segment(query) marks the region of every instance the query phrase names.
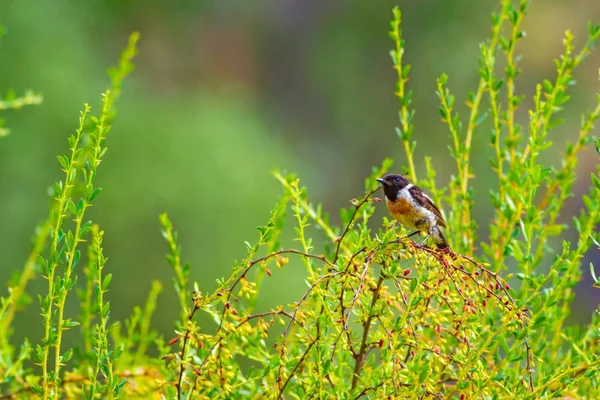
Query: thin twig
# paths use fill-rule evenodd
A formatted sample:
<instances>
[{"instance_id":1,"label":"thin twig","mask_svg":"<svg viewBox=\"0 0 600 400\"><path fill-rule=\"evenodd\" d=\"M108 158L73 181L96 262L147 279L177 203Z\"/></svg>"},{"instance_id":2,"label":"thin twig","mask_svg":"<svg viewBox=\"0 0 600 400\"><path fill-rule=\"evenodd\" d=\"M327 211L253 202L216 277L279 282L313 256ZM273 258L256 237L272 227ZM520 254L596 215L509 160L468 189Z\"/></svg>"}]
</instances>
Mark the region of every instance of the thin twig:
<instances>
[{"instance_id":1,"label":"thin twig","mask_svg":"<svg viewBox=\"0 0 600 400\"><path fill-rule=\"evenodd\" d=\"M367 387L362 390L354 399L357 400L363 396L364 396L370 391L375 391L380 387L384 385L384 382L380 382L378 385L371 387ZM408 387L409 385L404 384L400 383L401 387L402 386Z\"/></svg>"},{"instance_id":2,"label":"thin twig","mask_svg":"<svg viewBox=\"0 0 600 400\"><path fill-rule=\"evenodd\" d=\"M472 274L460 267L458 267L452 263L447 263L442 256L448 252L441 251L437 251L426 246L424 246L411 242L412 247L416 249L422 250L432 255L444 266L450 266L455 270L469 277L476 285L478 287L496 299L503 307L509 311L517 311L517 316L520 318L524 316L524 313L519 312L513 299L508 292L506 285L503 281L501 281L498 275L485 268L482 264L475 261L469 257L452 253L451 256L456 257L460 257L468 261L488 275L493 278L498 287L508 298L508 302L504 301L496 293L473 277ZM513 307L509 307L507 303L511 303ZM395 243L399 243L399 241L394 241Z\"/></svg>"},{"instance_id":3,"label":"thin twig","mask_svg":"<svg viewBox=\"0 0 600 400\"><path fill-rule=\"evenodd\" d=\"M298 363L294 368L279 391L278 398L282 398L283 392L284 392L287 385L297 370L303 362L306 357L308 353L315 344L318 338L318 337L311 342L307 349L303 354L300 359Z\"/></svg>"},{"instance_id":4,"label":"thin twig","mask_svg":"<svg viewBox=\"0 0 600 400\"><path fill-rule=\"evenodd\" d=\"M343 323L342 329L333 344L331 355L331 360L333 360L338 343L342 335L348 328L348 322L352 311L362 289L364 285L364 278L369 267L373 254L371 253L365 261L365 266L361 274L358 286L354 296L348 309L344 318L342 315Z\"/></svg>"},{"instance_id":5,"label":"thin twig","mask_svg":"<svg viewBox=\"0 0 600 400\"><path fill-rule=\"evenodd\" d=\"M177 396L178 400L181 399L181 389L182 381L185 369L184 365L186 348L191 332L191 328L193 316L199 308L198 304L195 304L194 308L193 308L188 317L187 322L186 330L183 341L180 357L180 367L177 388Z\"/></svg>"},{"instance_id":6,"label":"thin twig","mask_svg":"<svg viewBox=\"0 0 600 400\"><path fill-rule=\"evenodd\" d=\"M363 325L363 335L359 351L356 356L351 389L354 389L358 383L359 373L365 358L367 354L367 341L371 323L374 316L373 314L373 310L378 299L382 285L384 281L384 276L385 275L381 274L378 281L377 286L373 295L369 315L367 319Z\"/></svg>"},{"instance_id":7,"label":"thin twig","mask_svg":"<svg viewBox=\"0 0 600 400\"><path fill-rule=\"evenodd\" d=\"M356 217L360 208L369 201L369 198L377 191L382 187L379 186L375 188L370 190L361 201L355 204L354 212L350 220L346 226L341 236L336 240L337 242L335 254L332 263L335 264L339 256L339 252L341 244L344 238L348 232Z\"/></svg>"},{"instance_id":8,"label":"thin twig","mask_svg":"<svg viewBox=\"0 0 600 400\"><path fill-rule=\"evenodd\" d=\"M285 350L286 340L291 328L293 322L296 321L296 316L301 305L306 299L315 287L316 288L323 280L327 280L328 283L330 278L340 274L342 272L334 272L320 277L316 280L304 294L300 300L296 304L294 311L290 317L291 320L288 324L283 334L282 333L281 347L282 357ZM283 363L280 363L278 370L278 377L277 382L279 387L282 374ZM317 324L317 329L319 329L318 326Z\"/></svg>"},{"instance_id":9,"label":"thin twig","mask_svg":"<svg viewBox=\"0 0 600 400\"><path fill-rule=\"evenodd\" d=\"M345 270L347 270L350 266L353 260L360 254L368 249L366 246L364 247L363 247L354 253L352 255L348 261L346 265Z\"/></svg>"},{"instance_id":10,"label":"thin twig","mask_svg":"<svg viewBox=\"0 0 600 400\"><path fill-rule=\"evenodd\" d=\"M296 321L296 315L298 311L300 305L305 301L308 296L323 280L328 279L340 274L342 272L337 272L325 275L324 275L317 279L304 294L300 300L296 303L296 307L290 317L291 320L283 334L282 346L287 336L291 326L292 322Z\"/></svg>"},{"instance_id":11,"label":"thin twig","mask_svg":"<svg viewBox=\"0 0 600 400\"><path fill-rule=\"evenodd\" d=\"M334 269L335 265L328 261L325 256L312 254L293 249L284 249L272 253L249 262L247 266L227 290L227 295L221 316L217 330L214 336L218 335L222 329L224 319L228 308L227 303L228 305L235 287L240 283L241 279L245 277L252 267L261 262L282 254L296 254L311 258L320 260L327 264ZM206 363L213 349L221 342L222 338L219 338L211 348L205 359L204 359L199 368L201 370ZM296 311L293 315L295 320Z\"/></svg>"},{"instance_id":12,"label":"thin twig","mask_svg":"<svg viewBox=\"0 0 600 400\"><path fill-rule=\"evenodd\" d=\"M532 373L531 362L532 355L531 354L531 348L528 342L528 339L525 340L526 352L527 361L526 364L526 368L528 376L529 382L529 386L532 393L535 389L534 386Z\"/></svg>"},{"instance_id":13,"label":"thin twig","mask_svg":"<svg viewBox=\"0 0 600 400\"><path fill-rule=\"evenodd\" d=\"M226 304L230 299L233 291L242 278L244 278L252 267L257 264L279 255L284 254L296 254L311 258L320 260L334 268L336 266L329 262L324 256L320 255L316 255L304 252L294 249L284 249L272 253L268 255L254 260L249 262L247 267L243 271L227 290ZM218 332L221 330L225 314L228 307L224 307L221 316L220 322L217 331Z\"/></svg>"},{"instance_id":14,"label":"thin twig","mask_svg":"<svg viewBox=\"0 0 600 400\"><path fill-rule=\"evenodd\" d=\"M342 285L340 291L339 301L340 305L340 321L345 321L345 316L344 297L345 291L342 283ZM349 330L345 329L342 331L345 332L349 349L353 356L354 357L356 357L356 352L355 352L353 347L352 346L352 342ZM334 353L332 353L332 361L333 359Z\"/></svg>"},{"instance_id":15,"label":"thin twig","mask_svg":"<svg viewBox=\"0 0 600 400\"><path fill-rule=\"evenodd\" d=\"M260 318L267 316L278 315L282 315L286 316L292 320L292 321L297 323L301 326L303 326L303 324L295 319L294 316L283 310L276 310L278 311L273 311L267 312L251 315L247 317L234 328L237 329L246 323L253 319Z\"/></svg>"}]
</instances>

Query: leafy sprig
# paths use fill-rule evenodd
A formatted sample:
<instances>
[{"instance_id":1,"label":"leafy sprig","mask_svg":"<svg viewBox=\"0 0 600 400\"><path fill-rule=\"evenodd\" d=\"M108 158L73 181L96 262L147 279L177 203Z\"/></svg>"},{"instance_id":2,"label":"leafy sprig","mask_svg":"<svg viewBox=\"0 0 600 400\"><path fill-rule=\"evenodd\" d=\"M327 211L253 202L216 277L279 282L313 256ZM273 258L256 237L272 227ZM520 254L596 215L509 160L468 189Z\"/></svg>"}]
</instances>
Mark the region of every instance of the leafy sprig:
<instances>
[{"instance_id":1,"label":"leafy sprig","mask_svg":"<svg viewBox=\"0 0 600 400\"><path fill-rule=\"evenodd\" d=\"M18 281L0 304L0 384L8 388L0 398L147 398L158 395L168 398L348 398L377 397L406 398L599 398L598 384L600 317L583 327L565 327L586 252L600 246L596 228L600 222L600 169L590 175L589 190L581 199L584 207L571 223L575 241L563 241L559 251L552 250L553 240L570 227L557 223L575 180L578 157L593 143L600 154L600 142L590 135L600 114L600 99L582 119L576 142L567 145L560 168L546 165L541 154L551 146L550 138L560 126L559 111L569 103L568 89L575 83L573 75L600 37L600 28L591 24L586 44L576 52L571 33L566 33L564 53L556 60L557 77L537 85L528 125L520 124L516 113L525 98L518 91L519 65L518 44L526 35L520 28L529 9L528 0L500 0L500 12L492 17L491 38L481 46L479 86L468 98L469 116L461 121L445 74L436 82L442 120L448 127L456 172L447 186L438 184L429 158L424 159L428 177L421 183L429 189L436 203L448 202L452 210L447 217L452 250L436 250L407 238L408 232L390 220L372 221L376 208L382 206L375 179L391 168L388 159L365 180L365 193L340 212L340 226L333 224L322 206L312 201L296 176L273 173L284 189L266 225L259 226L256 243L247 243L248 255L233 264L230 277L218 280L214 292L190 280L190 267L182 262L178 236L166 213L160 216L179 303L179 312L174 312L175 336L168 342L151 329L151 320L163 285L153 282L145 307L135 307L124 328L110 318L110 306L105 296L112 279L102 247L103 234L98 226L84 220L85 213L100 192L94 183L123 77L132 70L137 36L133 35L117 69L112 71L113 89L104 99L99 117L94 117L86 105L75 134L69 139L69 154L58 157L65 176L54 189L50 215L35 235L33 250ZM476 199L471 168L473 135L488 133L494 156L490 164L499 184L490 197L495 215L480 255L471 210ZM9 344L11 322L24 303L18 301L34 274L36 261L48 280L48 293L40 299L45 330L43 340L34 350L26 340L18 351ZM395 42L392 58L397 74L400 126L398 133L406 153L410 177L416 182L411 92L406 86L410 67L405 65L400 10L394 9L391 35ZM305 290L294 302L260 309L261 284L285 268L303 268ZM83 348L62 349L63 335L76 321L64 312L66 297L79 285ZM288 212L293 216L295 247L282 248L280 240ZM31 354L42 367L38 375L26 366ZM323 244L313 239L313 228L324 232ZM489 115L492 129L484 131L482 122ZM595 286L599 286L593 264L589 267ZM88 247L84 264L80 248L84 242ZM162 359L151 356L153 343ZM510 263L516 265L515 273L506 273ZM38 257L49 242L48 256Z\"/></svg>"}]
</instances>

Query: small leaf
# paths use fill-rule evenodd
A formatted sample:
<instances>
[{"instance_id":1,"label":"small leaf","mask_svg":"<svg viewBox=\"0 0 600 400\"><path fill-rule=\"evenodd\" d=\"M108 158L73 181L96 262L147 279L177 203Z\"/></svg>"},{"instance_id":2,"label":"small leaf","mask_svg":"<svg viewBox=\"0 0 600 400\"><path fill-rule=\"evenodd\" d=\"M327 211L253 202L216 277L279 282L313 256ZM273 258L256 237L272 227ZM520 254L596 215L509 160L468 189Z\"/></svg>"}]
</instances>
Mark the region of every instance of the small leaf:
<instances>
[{"instance_id":1,"label":"small leaf","mask_svg":"<svg viewBox=\"0 0 600 400\"><path fill-rule=\"evenodd\" d=\"M77 210L75 206L75 205L71 199L70 198L67 202L67 207L70 212L75 215L77 214Z\"/></svg>"},{"instance_id":2,"label":"small leaf","mask_svg":"<svg viewBox=\"0 0 600 400\"><path fill-rule=\"evenodd\" d=\"M79 322L68 319L70 320L65 321L63 325L66 328L70 328L75 327L80 325Z\"/></svg>"},{"instance_id":3,"label":"small leaf","mask_svg":"<svg viewBox=\"0 0 600 400\"><path fill-rule=\"evenodd\" d=\"M600 180L596 175L592 173L591 176L592 181L595 187L599 190L600 190Z\"/></svg>"},{"instance_id":4,"label":"small leaf","mask_svg":"<svg viewBox=\"0 0 600 400\"><path fill-rule=\"evenodd\" d=\"M411 293L415 291L416 288L418 283L416 279L412 279L410 283L410 291Z\"/></svg>"},{"instance_id":5,"label":"small leaf","mask_svg":"<svg viewBox=\"0 0 600 400\"><path fill-rule=\"evenodd\" d=\"M592 263L590 261L590 272L592 277L594 281L594 282L598 283L598 278L596 277L594 267Z\"/></svg>"},{"instance_id":6,"label":"small leaf","mask_svg":"<svg viewBox=\"0 0 600 400\"><path fill-rule=\"evenodd\" d=\"M96 188L90 195L88 199L88 202L91 202L101 193L102 189L103 188Z\"/></svg>"},{"instance_id":7,"label":"small leaf","mask_svg":"<svg viewBox=\"0 0 600 400\"><path fill-rule=\"evenodd\" d=\"M91 228L93 222L91 220L86 222L81 226L80 235L81 236L85 235Z\"/></svg>"},{"instance_id":8,"label":"small leaf","mask_svg":"<svg viewBox=\"0 0 600 400\"><path fill-rule=\"evenodd\" d=\"M552 225L547 225L544 227L544 231L550 236L557 236L561 234L562 232L566 227L565 225L554 224Z\"/></svg>"},{"instance_id":9,"label":"small leaf","mask_svg":"<svg viewBox=\"0 0 600 400\"><path fill-rule=\"evenodd\" d=\"M102 283L102 289L105 290L107 289L111 282L112 278L112 274L110 273L108 274L107 274Z\"/></svg>"},{"instance_id":10,"label":"small leaf","mask_svg":"<svg viewBox=\"0 0 600 400\"><path fill-rule=\"evenodd\" d=\"M83 199L84 198L80 198L77 205L77 215L79 215L83 209L85 204L85 203Z\"/></svg>"},{"instance_id":11,"label":"small leaf","mask_svg":"<svg viewBox=\"0 0 600 400\"><path fill-rule=\"evenodd\" d=\"M75 267L78 263L80 259L81 254L79 250L76 250L75 252L72 266Z\"/></svg>"},{"instance_id":12,"label":"small leaf","mask_svg":"<svg viewBox=\"0 0 600 400\"><path fill-rule=\"evenodd\" d=\"M58 161L62 167L66 170L68 167L69 160L68 159L66 156L57 156Z\"/></svg>"},{"instance_id":13,"label":"small leaf","mask_svg":"<svg viewBox=\"0 0 600 400\"><path fill-rule=\"evenodd\" d=\"M73 349L68 349L60 358L60 363L67 362L72 358L73 353Z\"/></svg>"}]
</instances>

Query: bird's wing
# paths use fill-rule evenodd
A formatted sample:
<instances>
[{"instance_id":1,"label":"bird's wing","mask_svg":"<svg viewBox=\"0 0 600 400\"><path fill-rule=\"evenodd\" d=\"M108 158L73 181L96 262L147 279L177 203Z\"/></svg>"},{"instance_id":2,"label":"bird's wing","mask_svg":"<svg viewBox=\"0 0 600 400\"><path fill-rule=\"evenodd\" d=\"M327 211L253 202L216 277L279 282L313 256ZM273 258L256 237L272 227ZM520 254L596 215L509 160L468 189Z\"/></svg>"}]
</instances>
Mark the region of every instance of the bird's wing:
<instances>
[{"instance_id":1,"label":"bird's wing","mask_svg":"<svg viewBox=\"0 0 600 400\"><path fill-rule=\"evenodd\" d=\"M409 190L414 199L419 202L422 206L426 208L430 211L433 212L437 219L437 224L442 227L446 227L446 224L441 213L439 209L429 197L417 186L412 186Z\"/></svg>"}]
</instances>

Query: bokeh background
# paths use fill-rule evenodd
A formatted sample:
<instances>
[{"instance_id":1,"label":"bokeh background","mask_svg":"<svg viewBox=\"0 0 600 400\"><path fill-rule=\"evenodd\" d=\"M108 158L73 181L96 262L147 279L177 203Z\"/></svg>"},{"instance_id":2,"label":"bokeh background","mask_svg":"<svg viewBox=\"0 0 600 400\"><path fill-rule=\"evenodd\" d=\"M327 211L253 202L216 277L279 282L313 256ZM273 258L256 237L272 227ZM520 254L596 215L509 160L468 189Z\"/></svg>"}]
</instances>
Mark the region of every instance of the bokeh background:
<instances>
[{"instance_id":1,"label":"bokeh background","mask_svg":"<svg viewBox=\"0 0 600 400\"><path fill-rule=\"evenodd\" d=\"M142 305L154 278L166 284L152 325L169 338L178 315L176 296L169 284L172 274L163 256L167 249L161 237L157 214L168 211L180 234L184 258L192 264L191 278L205 291L215 287L215 278L229 275L234 260L245 256L244 240L255 241L257 225L265 223L282 189L269 173L274 167L299 174L313 202L322 202L336 222L338 209L363 192L363 180L384 157L394 158L396 171L402 171L406 159L394 129L397 124L397 101L393 94L395 77L388 51L394 45L387 35L392 6L399 5L403 11L406 59L413 67L409 88L414 89L416 155L417 171L424 176L423 156L433 156L438 185L446 185L455 166L448 154L449 134L439 117L434 80L445 71L463 117L467 92L477 87L478 44L489 35L490 15L499 2L475 0L346 1L330 0L114 0L66 1L5 0L0 3L0 22L8 31L0 43L0 90L15 89L19 94L30 88L44 94L44 105L2 114L13 133L0 141L0 279L2 296L12 271L20 269L29 251L33 228L47 215L48 203L47 188L62 176L55 156L67 151L67 136L74 131L84 101L98 107L101 92L110 85L105 70L114 64L131 31L140 30L141 40L136 72L126 81L117 117L107 143L109 150L99 172L98 184L105 189L90 212L106 233L105 248L113 281L109 295L113 319L125 320L135 305ZM561 53L564 30L571 29L579 46L584 42L588 21L600 22L600 3L596 0L534 1L524 25L527 35L518 48L524 71L518 79L518 92L531 96L538 81L556 76L552 60ZM577 135L579 114L595 106L600 58L596 53L575 73L578 82L564 116L567 122L551 133L556 146L545 154L545 161L556 166L565 143ZM476 132L473 154L476 194L475 214L483 240L492 215L487 192L496 182L489 165L489 131L484 128ZM261 298L263 305L292 302L304 290L304 269L294 263L270 277ZM568 224L581 206L579 196L588 189L588 175L599 161L595 151L586 151L578 167L580 179L562 221ZM16 319L16 342L25 335L37 343L43 329L36 300ZM574 321L587 321L600 299L591 289L588 268L584 267L586 280L579 286ZM47 283L39 277L28 286L28 293L44 292ZM528 100L520 112L520 122L526 126ZM77 314L75 295L68 312Z\"/></svg>"}]
</instances>

